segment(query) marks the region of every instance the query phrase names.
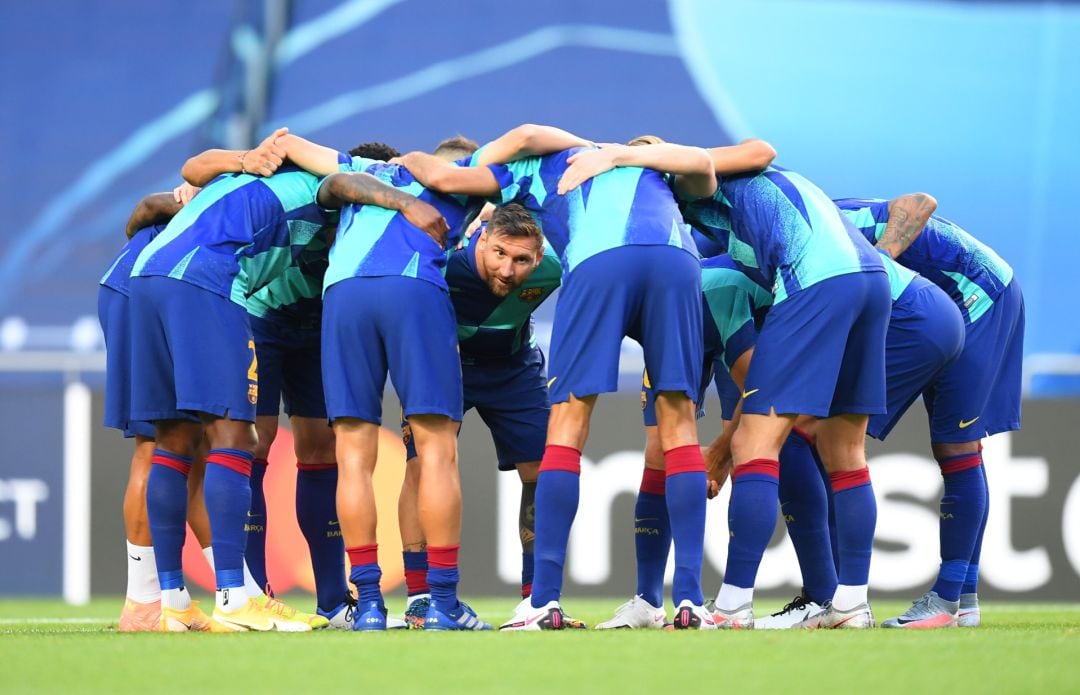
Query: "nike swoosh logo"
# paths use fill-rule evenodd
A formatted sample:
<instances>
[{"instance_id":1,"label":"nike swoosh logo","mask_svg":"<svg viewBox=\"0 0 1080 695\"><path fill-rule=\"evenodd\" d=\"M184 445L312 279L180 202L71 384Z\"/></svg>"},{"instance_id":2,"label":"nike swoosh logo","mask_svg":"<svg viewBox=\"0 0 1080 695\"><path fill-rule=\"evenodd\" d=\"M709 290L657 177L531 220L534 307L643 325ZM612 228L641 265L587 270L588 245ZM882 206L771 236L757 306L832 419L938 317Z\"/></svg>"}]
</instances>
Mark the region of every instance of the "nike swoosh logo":
<instances>
[{"instance_id":1,"label":"nike swoosh logo","mask_svg":"<svg viewBox=\"0 0 1080 695\"><path fill-rule=\"evenodd\" d=\"M981 418L977 417L969 421L965 421L961 420L959 424L959 428L963 429L968 427Z\"/></svg>"},{"instance_id":2,"label":"nike swoosh logo","mask_svg":"<svg viewBox=\"0 0 1080 695\"><path fill-rule=\"evenodd\" d=\"M635 518L633 522L637 523L645 521L655 521L658 519L656 518Z\"/></svg>"},{"instance_id":3,"label":"nike swoosh logo","mask_svg":"<svg viewBox=\"0 0 1080 695\"><path fill-rule=\"evenodd\" d=\"M129 555L130 558L136 561L141 561L141 556L135 556Z\"/></svg>"},{"instance_id":4,"label":"nike swoosh logo","mask_svg":"<svg viewBox=\"0 0 1080 695\"><path fill-rule=\"evenodd\" d=\"M262 516L260 515L252 514L249 510L247 513L247 517L250 518L258 518Z\"/></svg>"},{"instance_id":5,"label":"nike swoosh logo","mask_svg":"<svg viewBox=\"0 0 1080 695\"><path fill-rule=\"evenodd\" d=\"M332 526L336 526L339 525L339 521L337 520L330 520L332 521L328 521L328 525Z\"/></svg>"},{"instance_id":6,"label":"nike swoosh logo","mask_svg":"<svg viewBox=\"0 0 1080 695\"><path fill-rule=\"evenodd\" d=\"M552 378L547 382L547 387L550 388L554 382L555 382L558 377L557 376Z\"/></svg>"},{"instance_id":7,"label":"nike swoosh logo","mask_svg":"<svg viewBox=\"0 0 1080 695\"><path fill-rule=\"evenodd\" d=\"M760 390L761 389L752 389L754 390L744 391L742 394L742 398L746 398L752 395Z\"/></svg>"}]
</instances>

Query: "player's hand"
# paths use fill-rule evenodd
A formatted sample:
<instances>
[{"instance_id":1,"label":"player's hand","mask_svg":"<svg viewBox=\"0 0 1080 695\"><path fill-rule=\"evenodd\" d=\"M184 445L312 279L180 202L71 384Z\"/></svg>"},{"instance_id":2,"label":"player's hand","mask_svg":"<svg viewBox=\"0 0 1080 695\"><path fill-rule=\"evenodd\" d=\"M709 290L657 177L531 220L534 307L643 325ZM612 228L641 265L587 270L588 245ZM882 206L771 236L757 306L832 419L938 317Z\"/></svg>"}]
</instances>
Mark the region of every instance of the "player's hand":
<instances>
[{"instance_id":1,"label":"player's hand","mask_svg":"<svg viewBox=\"0 0 1080 695\"><path fill-rule=\"evenodd\" d=\"M458 243L458 248L462 248L466 240L471 240L474 235L483 228L486 223L490 219L495 208L493 204L486 202L478 216L472 221L466 229L462 241Z\"/></svg>"},{"instance_id":2,"label":"player's hand","mask_svg":"<svg viewBox=\"0 0 1080 695\"><path fill-rule=\"evenodd\" d=\"M195 196L201 189L186 182L185 182L173 189L173 196L175 201L185 207Z\"/></svg>"},{"instance_id":3,"label":"player's hand","mask_svg":"<svg viewBox=\"0 0 1080 695\"><path fill-rule=\"evenodd\" d=\"M709 500L717 496L730 475L733 464L730 449L730 439L721 437L718 441L703 450L703 456L705 460L707 481L707 494Z\"/></svg>"},{"instance_id":4,"label":"player's hand","mask_svg":"<svg viewBox=\"0 0 1080 695\"><path fill-rule=\"evenodd\" d=\"M286 157L286 152L283 147L276 144L277 139L288 133L288 128L283 127L276 130L255 148L247 152L243 158L243 168L247 173L265 177L271 176L281 165Z\"/></svg>"},{"instance_id":5,"label":"player's hand","mask_svg":"<svg viewBox=\"0 0 1080 695\"><path fill-rule=\"evenodd\" d=\"M591 178L615 168L616 164L616 159L624 146L618 145L597 149L579 151L567 159L569 166L560 179L558 186L558 194L563 195L573 190Z\"/></svg>"},{"instance_id":6,"label":"player's hand","mask_svg":"<svg viewBox=\"0 0 1080 695\"><path fill-rule=\"evenodd\" d=\"M401 212L408 221L423 231L437 243L441 248L445 248L447 234L449 230L449 226L442 214L434 207L424 201L417 199L407 205Z\"/></svg>"}]
</instances>

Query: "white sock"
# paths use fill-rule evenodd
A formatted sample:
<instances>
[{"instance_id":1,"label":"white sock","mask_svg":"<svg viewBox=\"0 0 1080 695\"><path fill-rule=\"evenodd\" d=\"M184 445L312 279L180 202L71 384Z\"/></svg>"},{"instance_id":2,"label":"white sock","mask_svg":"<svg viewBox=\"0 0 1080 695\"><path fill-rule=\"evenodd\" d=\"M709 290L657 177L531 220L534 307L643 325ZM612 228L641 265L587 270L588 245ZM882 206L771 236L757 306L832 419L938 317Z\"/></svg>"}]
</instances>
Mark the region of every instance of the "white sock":
<instances>
[{"instance_id":1,"label":"white sock","mask_svg":"<svg viewBox=\"0 0 1080 695\"><path fill-rule=\"evenodd\" d=\"M161 595L162 607L179 610L185 610L190 607L191 603L190 595L184 587L179 589L167 589L161 591Z\"/></svg>"},{"instance_id":2,"label":"white sock","mask_svg":"<svg viewBox=\"0 0 1080 695\"><path fill-rule=\"evenodd\" d=\"M142 546L127 542L127 586L126 597L136 602L146 604L160 600L161 594L157 573L154 551L152 546Z\"/></svg>"},{"instance_id":3,"label":"white sock","mask_svg":"<svg viewBox=\"0 0 1080 695\"><path fill-rule=\"evenodd\" d=\"M245 588L247 595L255 598L264 593L264 588L259 586L251 573L246 560L245 560L243 565L244 571Z\"/></svg>"},{"instance_id":4,"label":"white sock","mask_svg":"<svg viewBox=\"0 0 1080 695\"><path fill-rule=\"evenodd\" d=\"M248 594L244 587L234 587L226 589L218 589L215 594L215 605L216 609L226 613L229 613L244 607L247 603L248 599Z\"/></svg>"},{"instance_id":5,"label":"white sock","mask_svg":"<svg viewBox=\"0 0 1080 695\"><path fill-rule=\"evenodd\" d=\"M737 587L723 582L715 601L717 608L727 611L733 611L743 607L746 603L751 603L753 599L753 587L747 588Z\"/></svg>"},{"instance_id":6,"label":"white sock","mask_svg":"<svg viewBox=\"0 0 1080 695\"><path fill-rule=\"evenodd\" d=\"M210 567L211 571L215 571L215 566L213 553L212 546L209 546L201 549L204 556Z\"/></svg>"},{"instance_id":7,"label":"white sock","mask_svg":"<svg viewBox=\"0 0 1080 695\"><path fill-rule=\"evenodd\" d=\"M833 607L840 611L849 611L860 605L868 602L868 589L867 585L858 585L856 586L839 584L832 600Z\"/></svg>"}]
</instances>

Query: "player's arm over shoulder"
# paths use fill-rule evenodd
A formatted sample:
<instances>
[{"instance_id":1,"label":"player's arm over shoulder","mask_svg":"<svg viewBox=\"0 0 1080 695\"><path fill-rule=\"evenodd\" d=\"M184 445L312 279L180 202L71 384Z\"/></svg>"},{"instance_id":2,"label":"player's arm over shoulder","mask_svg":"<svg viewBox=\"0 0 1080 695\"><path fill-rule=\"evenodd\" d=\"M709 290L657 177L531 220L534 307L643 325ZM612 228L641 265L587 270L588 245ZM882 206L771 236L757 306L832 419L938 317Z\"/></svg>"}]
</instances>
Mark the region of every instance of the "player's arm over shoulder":
<instances>
[{"instance_id":1,"label":"player's arm over shoulder","mask_svg":"<svg viewBox=\"0 0 1080 695\"><path fill-rule=\"evenodd\" d=\"M182 203L178 202L171 191L147 195L137 203L126 225L126 236L130 239L141 229L153 225L166 223L183 207Z\"/></svg>"},{"instance_id":2,"label":"player's arm over shoulder","mask_svg":"<svg viewBox=\"0 0 1080 695\"><path fill-rule=\"evenodd\" d=\"M202 187L221 174L230 173L242 173L266 177L272 175L285 159L286 153L277 142L288 133L287 128L278 128L266 138L256 147L249 150L236 150L210 149L188 159L181 169L181 174L186 181L195 186Z\"/></svg>"},{"instance_id":3,"label":"player's arm over shoulder","mask_svg":"<svg viewBox=\"0 0 1080 695\"><path fill-rule=\"evenodd\" d=\"M922 232L937 207L937 201L929 194L920 192L902 195L888 202L889 217L884 231L875 246L885 251L894 259L904 253Z\"/></svg>"},{"instance_id":4,"label":"player's arm over shoulder","mask_svg":"<svg viewBox=\"0 0 1080 695\"><path fill-rule=\"evenodd\" d=\"M776 150L767 142L761 139L750 138L742 141L736 145L710 148L708 152L713 164L715 174L723 176L762 170L769 166L776 157Z\"/></svg>"},{"instance_id":5,"label":"player's arm over shoulder","mask_svg":"<svg viewBox=\"0 0 1080 695\"><path fill-rule=\"evenodd\" d=\"M420 184L427 188L441 193L488 197L496 196L501 189L493 173L486 167L477 166L461 167L451 164L436 156L420 152L410 152L397 160L401 166L405 167Z\"/></svg>"},{"instance_id":6,"label":"player's arm over shoulder","mask_svg":"<svg viewBox=\"0 0 1080 695\"><path fill-rule=\"evenodd\" d=\"M489 143L477 153L474 165L481 166L492 164L501 164L532 156L539 156L576 147L592 147L592 142L564 130L550 126L531 124L522 124Z\"/></svg>"}]
</instances>

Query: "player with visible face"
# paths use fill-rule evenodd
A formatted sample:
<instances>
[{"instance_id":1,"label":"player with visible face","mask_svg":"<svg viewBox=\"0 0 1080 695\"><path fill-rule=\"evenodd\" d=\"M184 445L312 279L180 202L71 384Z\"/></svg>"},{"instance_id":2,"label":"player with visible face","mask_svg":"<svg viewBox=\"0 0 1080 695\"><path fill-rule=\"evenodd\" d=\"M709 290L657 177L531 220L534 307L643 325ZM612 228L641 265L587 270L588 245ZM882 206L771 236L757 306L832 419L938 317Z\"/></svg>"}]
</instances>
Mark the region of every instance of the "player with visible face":
<instances>
[{"instance_id":1,"label":"player with visible face","mask_svg":"<svg viewBox=\"0 0 1080 695\"><path fill-rule=\"evenodd\" d=\"M567 540L578 501L581 450L587 437L588 423L598 394L617 390L619 349L624 336L631 336L643 344L647 368L660 392L657 409L661 443L665 450L669 504L676 550L675 597L679 607L675 625L684 628L712 628L712 619L702 606L700 578L704 524L705 477L690 395L697 392L701 367L701 307L696 252L669 189L657 172L641 168L611 173L567 196L555 191L573 156L589 143L565 132L525 125L488 144L474 162L491 166L457 170L417 152L406 156L405 162L422 182L444 192L483 195L500 204L519 202L537 219L564 266L564 282L556 309L549 386L553 404L537 488L536 569L530 601L524 601L503 629L560 629L566 625L559 601ZM708 196L716 186L711 162L702 150L686 149L687 165L681 170L691 191Z\"/></svg>"},{"instance_id":2,"label":"player with visible face","mask_svg":"<svg viewBox=\"0 0 1080 695\"><path fill-rule=\"evenodd\" d=\"M522 547L521 595L528 598L532 586L536 479L543 454L550 406L544 357L532 335L532 313L560 284L562 269L557 256L545 243L539 228L527 212L518 205L497 208L479 234L449 256L446 275L457 318L465 411L474 407L491 432L501 471L517 471L522 484L518 529ZM408 459L406 478L398 508L410 602L405 617L413 627L422 627L429 589L424 579L424 538L418 523L415 492L418 470L410 429L403 422Z\"/></svg>"},{"instance_id":3,"label":"player with visible face","mask_svg":"<svg viewBox=\"0 0 1080 695\"><path fill-rule=\"evenodd\" d=\"M327 221L326 208L344 199L362 201L393 198L400 208L419 203L363 175L336 174L335 188L342 195L317 202L318 178L296 167L282 168L266 179L243 173L248 153L238 155L210 153L238 165L242 173L220 176L205 187L138 256L132 269L131 296L134 336L142 348L133 357L132 419L155 421L156 446L147 488L147 504L162 594L163 620L173 619L178 626L189 625L190 602L184 595L180 558L183 541L187 475L203 426L210 441L204 490L211 526L217 588L215 622L229 630L310 629L264 609L244 587L244 523L250 507L250 470L256 438L253 424L258 397L257 366L244 300L279 275ZM191 412L198 413L203 425L186 419ZM280 132L267 139L273 147Z\"/></svg>"},{"instance_id":4,"label":"player with visible face","mask_svg":"<svg viewBox=\"0 0 1080 695\"><path fill-rule=\"evenodd\" d=\"M913 194L890 201L875 199L840 199L835 203L867 239L888 250L897 261L932 281L952 299L964 319L965 343L959 358L922 394L930 422L931 448L941 470L945 487L940 525L941 565L935 585L904 614L882 624L887 627L930 627L945 625L977 626L980 622L977 589L982 539L988 513L988 491L981 451L981 438L1020 428L1021 382L1025 312L1023 295L1012 268L998 254L951 221L933 215L937 203L927 194Z\"/></svg>"}]
</instances>

